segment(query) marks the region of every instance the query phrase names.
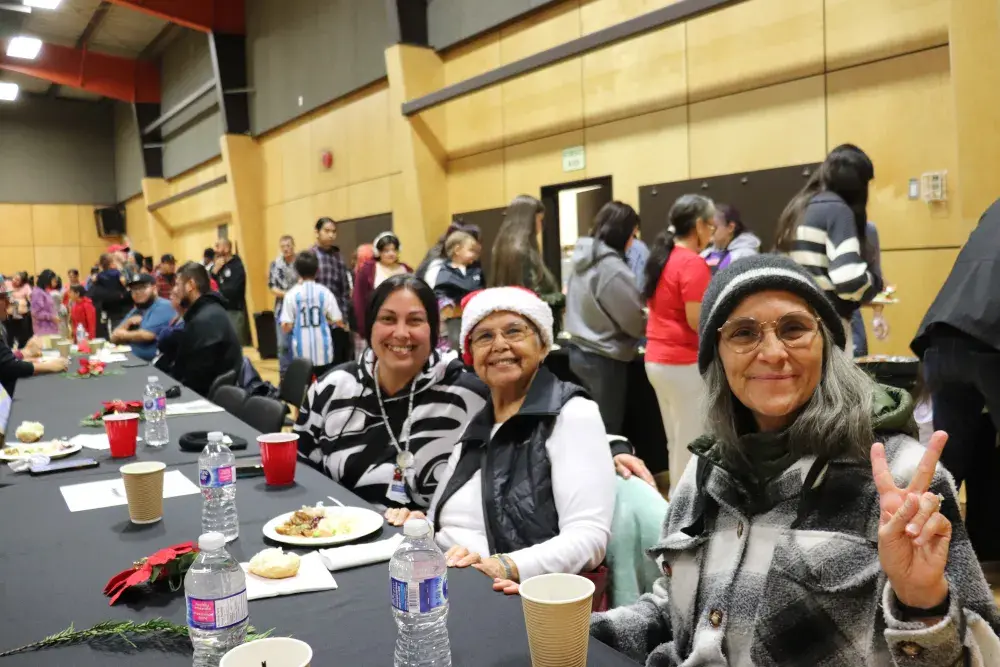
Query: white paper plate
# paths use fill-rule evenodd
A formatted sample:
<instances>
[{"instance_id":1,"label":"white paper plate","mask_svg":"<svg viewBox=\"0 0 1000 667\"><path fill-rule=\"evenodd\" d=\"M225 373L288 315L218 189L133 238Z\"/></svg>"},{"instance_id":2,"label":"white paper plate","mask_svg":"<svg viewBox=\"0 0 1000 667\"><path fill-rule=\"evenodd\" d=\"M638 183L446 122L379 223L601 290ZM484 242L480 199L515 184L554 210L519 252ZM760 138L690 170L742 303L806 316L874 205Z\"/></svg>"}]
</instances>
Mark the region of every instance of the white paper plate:
<instances>
[{"instance_id":1,"label":"white paper plate","mask_svg":"<svg viewBox=\"0 0 1000 667\"><path fill-rule=\"evenodd\" d=\"M294 511L277 516L266 523L263 527L263 534L274 541L294 546L313 547L324 547L349 542L371 534L380 529L384 522L383 516L369 509L354 507L325 507L327 517L338 519L344 517L348 518L354 523L350 532L329 537L312 538L281 535L275 529L282 525L293 515Z\"/></svg>"},{"instance_id":2,"label":"white paper plate","mask_svg":"<svg viewBox=\"0 0 1000 667\"><path fill-rule=\"evenodd\" d=\"M42 454L52 459L62 458L78 452L82 449L81 445L70 443L68 448L52 453L45 451L36 451L36 448L43 447L52 446L55 441L42 441L34 443L20 443L12 444L0 450L0 461L12 461L26 459L35 454ZM28 448L32 448L31 452L20 454L11 454L12 449L22 450Z\"/></svg>"}]
</instances>

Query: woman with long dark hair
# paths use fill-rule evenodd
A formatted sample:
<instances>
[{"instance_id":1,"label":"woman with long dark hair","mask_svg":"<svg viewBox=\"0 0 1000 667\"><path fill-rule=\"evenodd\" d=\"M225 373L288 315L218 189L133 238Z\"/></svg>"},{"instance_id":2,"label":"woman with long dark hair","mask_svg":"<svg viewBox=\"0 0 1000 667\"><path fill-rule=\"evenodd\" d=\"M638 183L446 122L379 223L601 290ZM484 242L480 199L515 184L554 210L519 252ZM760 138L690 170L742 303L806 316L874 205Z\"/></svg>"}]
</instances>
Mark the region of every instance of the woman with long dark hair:
<instances>
[{"instance_id":1,"label":"woman with long dark hair","mask_svg":"<svg viewBox=\"0 0 1000 667\"><path fill-rule=\"evenodd\" d=\"M654 242L646 266L644 293L649 309L645 366L648 378L656 393L667 440L671 494L675 488L690 456L687 446L703 432L702 406L704 386L697 367L698 337L697 333L703 295L711 279L711 273L705 261L699 254L712 238L716 211L712 199L699 195L684 195L677 200L669 211L668 218L672 230L661 233Z\"/></svg>"},{"instance_id":2,"label":"woman with long dark hair","mask_svg":"<svg viewBox=\"0 0 1000 667\"><path fill-rule=\"evenodd\" d=\"M412 269L406 264L400 261L399 257L400 243L398 238L393 232L382 232L373 241L373 257L355 269L355 282L352 296L355 313L355 322L360 331L364 331L366 326L365 317L366 310L372 293L380 284L391 276L412 273Z\"/></svg>"},{"instance_id":3,"label":"woman with long dark hair","mask_svg":"<svg viewBox=\"0 0 1000 667\"><path fill-rule=\"evenodd\" d=\"M746 257L758 254L761 243L760 239L751 231L747 229L737 208L731 205L716 202L716 214L714 220L714 230L711 245L701 253L714 276L717 271L725 268L734 261Z\"/></svg>"},{"instance_id":4,"label":"woman with long dark hair","mask_svg":"<svg viewBox=\"0 0 1000 667\"><path fill-rule=\"evenodd\" d=\"M591 235L578 239L572 258L571 273L568 280L565 329L572 339L568 347L570 368L588 390L598 405L608 434L621 434L624 417L627 382L628 363L636 357L638 344L644 333L645 325L642 300L632 272L625 261L625 253L633 241L639 225L639 217L631 206L613 200L602 207L595 218Z\"/></svg>"},{"instance_id":5,"label":"woman with long dark hair","mask_svg":"<svg viewBox=\"0 0 1000 667\"><path fill-rule=\"evenodd\" d=\"M489 282L489 287L508 286L518 286L525 287L537 293L551 306L556 302L561 303L561 291L554 277L544 264L538 240L545 214L545 208L541 201L529 195L518 195L506 209L503 223L493 246Z\"/></svg>"},{"instance_id":6,"label":"woman with long dark hair","mask_svg":"<svg viewBox=\"0 0 1000 667\"><path fill-rule=\"evenodd\" d=\"M59 319L56 305L57 300L53 298L52 293L56 288L57 276L51 269L45 269L39 274L36 285L31 294L31 315L34 335L54 335L59 333Z\"/></svg>"},{"instance_id":7,"label":"woman with long dark hair","mask_svg":"<svg viewBox=\"0 0 1000 667\"><path fill-rule=\"evenodd\" d=\"M843 144L832 151L802 189L790 202L779 219L776 247L807 269L834 304L848 331L847 353L852 355L853 343L850 333L850 319L861 304L871 300L882 288L881 281L871 270L865 259L868 191L870 181L874 179L874 168L870 159L858 146Z\"/></svg>"}]
</instances>

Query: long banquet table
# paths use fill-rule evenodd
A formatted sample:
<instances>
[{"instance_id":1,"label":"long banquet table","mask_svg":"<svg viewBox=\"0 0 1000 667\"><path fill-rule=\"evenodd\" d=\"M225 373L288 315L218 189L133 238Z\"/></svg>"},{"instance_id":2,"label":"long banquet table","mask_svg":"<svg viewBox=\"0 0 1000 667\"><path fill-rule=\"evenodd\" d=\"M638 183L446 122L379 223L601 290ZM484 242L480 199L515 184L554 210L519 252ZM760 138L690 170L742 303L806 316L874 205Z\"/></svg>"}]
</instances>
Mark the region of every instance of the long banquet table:
<instances>
[{"instance_id":1,"label":"long banquet table","mask_svg":"<svg viewBox=\"0 0 1000 667\"><path fill-rule=\"evenodd\" d=\"M199 537L201 496L190 495L164 500L164 521L148 526L131 525L125 506L70 513L58 488L64 485L117 477L121 460L111 460L107 454L85 449L75 456L101 459L99 468L34 477L0 472L0 653L70 627L84 629L106 620L145 620L160 617L182 625L185 621L183 594L158 593L109 606L101 591L107 580L136 560L164 547ZM337 590L251 601L250 622L260 630L273 629L276 635L295 636L313 646L315 667L391 665L396 632L390 609L386 562L334 573ZM493 593L487 579L476 570L449 571L449 631L454 665L513 667L531 665L519 598ZM126 368L123 375L75 381L54 375L18 381L10 422L10 432L23 420L43 422L47 438L96 431L79 428L79 419L96 410L102 399L138 400L150 368ZM283 489L268 488L261 477L237 481L240 536L228 549L242 563L268 544L260 531L264 523L278 514L334 496L347 504L363 506L365 502L313 469L299 464L294 485ZM150 667L191 665L190 652L140 646L140 651L116 645L81 644L0 658L0 667L144 665ZM221 430L248 438L250 446L237 457L257 456L256 431L226 413L169 418L171 443L161 449L144 449L140 442L136 460L161 460L197 483L197 455L179 450L178 436L192 430ZM616 667L636 664L596 640L591 640L588 665ZM384 538L399 530L386 526L370 540ZM185 389L178 402L199 397Z\"/></svg>"}]
</instances>

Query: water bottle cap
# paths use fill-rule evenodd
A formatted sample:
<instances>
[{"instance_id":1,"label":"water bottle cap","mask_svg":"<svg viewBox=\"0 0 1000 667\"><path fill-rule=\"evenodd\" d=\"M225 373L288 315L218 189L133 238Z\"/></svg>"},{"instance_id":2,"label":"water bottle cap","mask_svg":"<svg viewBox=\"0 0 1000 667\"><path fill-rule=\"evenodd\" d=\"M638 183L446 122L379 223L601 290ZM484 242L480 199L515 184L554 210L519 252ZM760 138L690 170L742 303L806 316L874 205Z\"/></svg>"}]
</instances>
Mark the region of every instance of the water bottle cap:
<instances>
[{"instance_id":1,"label":"water bottle cap","mask_svg":"<svg viewBox=\"0 0 1000 667\"><path fill-rule=\"evenodd\" d=\"M159 380L158 376L148 376L147 378L147 382L150 383L154 383L159 381Z\"/></svg>"},{"instance_id":2,"label":"water bottle cap","mask_svg":"<svg viewBox=\"0 0 1000 667\"><path fill-rule=\"evenodd\" d=\"M428 534L430 531L430 527L429 522L425 519L408 519L404 524L404 536L422 536Z\"/></svg>"},{"instance_id":3,"label":"water bottle cap","mask_svg":"<svg viewBox=\"0 0 1000 667\"><path fill-rule=\"evenodd\" d=\"M226 544L224 534L217 532L210 532L201 535L198 541L199 550L204 551L213 551L223 548Z\"/></svg>"},{"instance_id":4,"label":"water bottle cap","mask_svg":"<svg viewBox=\"0 0 1000 667\"><path fill-rule=\"evenodd\" d=\"M208 442L219 442L223 441L224 435L222 432L209 432L207 435Z\"/></svg>"}]
</instances>

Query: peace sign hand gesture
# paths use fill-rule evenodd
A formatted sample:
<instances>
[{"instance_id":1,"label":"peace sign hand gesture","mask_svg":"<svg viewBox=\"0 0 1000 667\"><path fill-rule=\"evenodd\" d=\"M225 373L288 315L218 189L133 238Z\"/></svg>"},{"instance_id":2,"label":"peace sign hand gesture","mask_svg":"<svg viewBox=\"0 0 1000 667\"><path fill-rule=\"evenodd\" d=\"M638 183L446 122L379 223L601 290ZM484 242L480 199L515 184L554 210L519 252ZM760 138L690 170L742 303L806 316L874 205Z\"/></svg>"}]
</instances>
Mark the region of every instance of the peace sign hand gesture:
<instances>
[{"instance_id":1,"label":"peace sign hand gesture","mask_svg":"<svg viewBox=\"0 0 1000 667\"><path fill-rule=\"evenodd\" d=\"M880 561L899 602L909 607L930 609L944 602L948 594L948 583L944 576L952 532L951 522L940 512L941 497L928 491L939 459L948 437L944 431L937 431L933 435L910 485L904 489L897 488L888 466L884 446L876 442L871 449L872 472L880 500L881 512L878 545Z\"/></svg>"}]
</instances>

